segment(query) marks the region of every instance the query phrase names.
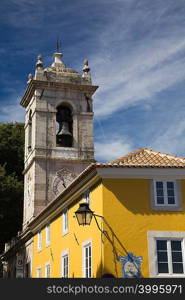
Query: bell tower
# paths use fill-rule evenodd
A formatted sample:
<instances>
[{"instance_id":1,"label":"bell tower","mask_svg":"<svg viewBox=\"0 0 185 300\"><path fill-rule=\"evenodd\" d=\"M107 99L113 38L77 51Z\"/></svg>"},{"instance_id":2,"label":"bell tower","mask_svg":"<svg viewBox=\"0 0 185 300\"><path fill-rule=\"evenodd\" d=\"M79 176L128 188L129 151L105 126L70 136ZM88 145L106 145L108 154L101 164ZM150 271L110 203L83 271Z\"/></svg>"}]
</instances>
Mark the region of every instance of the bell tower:
<instances>
[{"instance_id":1,"label":"bell tower","mask_svg":"<svg viewBox=\"0 0 185 300\"><path fill-rule=\"evenodd\" d=\"M76 71L65 66L62 60L62 54L58 50L54 55L54 61L51 66L44 68L41 55L39 54L34 77L30 73L27 88L20 103L26 109L25 118L25 154L24 185L24 227L45 207L53 200L94 160L93 127L93 101L92 96L98 87L93 85L91 81L90 70L87 59L84 63L82 75Z\"/></svg>"}]
</instances>

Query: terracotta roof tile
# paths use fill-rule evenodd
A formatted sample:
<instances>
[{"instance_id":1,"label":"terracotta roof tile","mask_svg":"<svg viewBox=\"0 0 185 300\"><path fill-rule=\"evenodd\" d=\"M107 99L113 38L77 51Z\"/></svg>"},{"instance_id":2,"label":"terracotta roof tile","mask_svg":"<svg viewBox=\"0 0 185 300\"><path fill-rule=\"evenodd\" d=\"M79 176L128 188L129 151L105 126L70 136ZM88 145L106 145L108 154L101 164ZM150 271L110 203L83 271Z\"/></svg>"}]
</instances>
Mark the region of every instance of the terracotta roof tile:
<instances>
[{"instance_id":1,"label":"terracotta roof tile","mask_svg":"<svg viewBox=\"0 0 185 300\"><path fill-rule=\"evenodd\" d=\"M111 165L135 167L181 167L179 168L185 167L185 158L183 157L172 155L165 153L146 148L141 148L131 152L124 156L114 160L108 163L110 165L111 162Z\"/></svg>"}]
</instances>

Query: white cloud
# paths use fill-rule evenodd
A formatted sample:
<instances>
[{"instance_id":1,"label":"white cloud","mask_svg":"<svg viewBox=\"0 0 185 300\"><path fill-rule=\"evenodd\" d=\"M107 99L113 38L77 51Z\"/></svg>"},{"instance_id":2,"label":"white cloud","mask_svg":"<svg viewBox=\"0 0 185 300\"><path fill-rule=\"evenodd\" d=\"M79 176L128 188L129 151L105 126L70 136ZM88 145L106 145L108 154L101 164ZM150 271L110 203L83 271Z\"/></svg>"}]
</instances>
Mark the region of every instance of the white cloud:
<instances>
[{"instance_id":1,"label":"white cloud","mask_svg":"<svg viewBox=\"0 0 185 300\"><path fill-rule=\"evenodd\" d=\"M111 141L111 139L106 142L95 142L95 158L99 161L109 161L122 156L133 150L132 149L131 144L130 144L123 138L124 139L119 138L116 138L112 139Z\"/></svg>"},{"instance_id":2,"label":"white cloud","mask_svg":"<svg viewBox=\"0 0 185 300\"><path fill-rule=\"evenodd\" d=\"M163 152L167 152L173 154L180 154L185 152L185 138L184 140L185 132L185 120L181 119L182 120L177 120L177 118L172 122L170 122L168 127L165 129L163 126L163 132L159 134L157 138L151 143L151 148L156 149L159 151Z\"/></svg>"},{"instance_id":3,"label":"white cloud","mask_svg":"<svg viewBox=\"0 0 185 300\"><path fill-rule=\"evenodd\" d=\"M184 54L185 50L185 38L184 40L185 31L182 25L184 22L182 18L182 10L179 14L179 21L177 15L172 9L175 4L171 1L167 1L167 5L161 4L157 1L156 7L149 6L146 1L142 0L142 4L146 3L146 13L138 7L130 12L131 5L124 10L117 11L117 18L110 17L110 23L106 25L105 31L100 34L100 38L96 53L90 59L92 62L92 69L94 73L93 81L101 87L95 97L95 115L99 117L105 117L114 113L123 108L134 104L142 100L148 100L155 96L159 92L165 91L172 86L185 79L185 72L184 68L185 62ZM134 40L134 36L141 29L148 33ZM161 15L166 14L164 18ZM128 12L131 14L127 17Z\"/></svg>"},{"instance_id":4,"label":"white cloud","mask_svg":"<svg viewBox=\"0 0 185 300\"><path fill-rule=\"evenodd\" d=\"M0 112L0 122L4 123L5 122L24 122L24 109L20 106L21 105L17 103L15 104L10 104L6 106L4 104L3 108L1 105Z\"/></svg>"}]
</instances>

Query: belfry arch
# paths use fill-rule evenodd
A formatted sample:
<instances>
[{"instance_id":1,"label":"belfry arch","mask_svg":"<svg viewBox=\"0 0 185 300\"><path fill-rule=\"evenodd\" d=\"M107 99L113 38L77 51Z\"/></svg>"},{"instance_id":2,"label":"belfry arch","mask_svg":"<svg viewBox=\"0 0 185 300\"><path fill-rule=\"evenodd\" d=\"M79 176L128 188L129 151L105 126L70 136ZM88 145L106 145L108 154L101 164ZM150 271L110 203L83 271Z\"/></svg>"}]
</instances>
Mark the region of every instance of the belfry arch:
<instances>
[{"instance_id":1,"label":"belfry arch","mask_svg":"<svg viewBox=\"0 0 185 300\"><path fill-rule=\"evenodd\" d=\"M66 104L62 104L57 107L56 120L57 124L56 141L56 146L59 147L72 147L73 145L73 119L72 110L70 106Z\"/></svg>"}]
</instances>

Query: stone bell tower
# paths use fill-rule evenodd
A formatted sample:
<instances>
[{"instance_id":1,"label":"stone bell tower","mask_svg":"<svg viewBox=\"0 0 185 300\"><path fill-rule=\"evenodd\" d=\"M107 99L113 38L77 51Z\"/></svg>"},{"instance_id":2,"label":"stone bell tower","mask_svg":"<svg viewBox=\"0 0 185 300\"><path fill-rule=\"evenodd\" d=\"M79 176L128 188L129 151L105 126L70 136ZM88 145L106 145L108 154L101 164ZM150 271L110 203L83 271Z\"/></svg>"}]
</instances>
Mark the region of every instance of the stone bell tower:
<instances>
[{"instance_id":1,"label":"stone bell tower","mask_svg":"<svg viewBox=\"0 0 185 300\"><path fill-rule=\"evenodd\" d=\"M26 91L20 103L26 109L25 120L25 165L24 174L25 178L24 183L24 229L35 216L64 190L94 159L93 128L93 103L92 96L98 87L92 85L89 66L87 60L84 60L83 75L65 66L61 59L63 54L58 51L54 55L54 61L51 66L44 68L41 56L38 56L38 60L36 64L36 69L34 77L30 74Z\"/></svg>"}]
</instances>

